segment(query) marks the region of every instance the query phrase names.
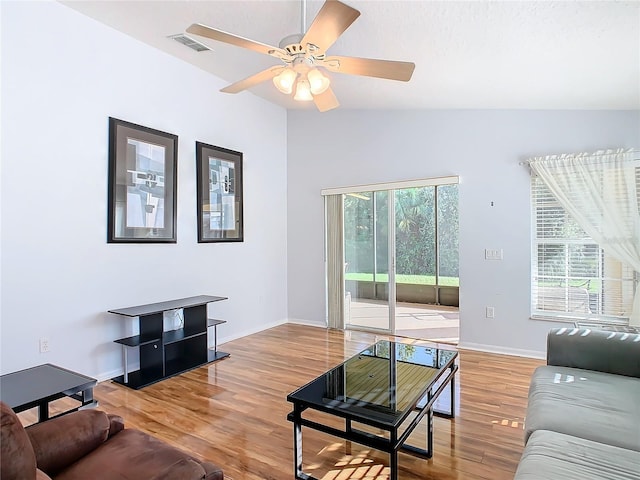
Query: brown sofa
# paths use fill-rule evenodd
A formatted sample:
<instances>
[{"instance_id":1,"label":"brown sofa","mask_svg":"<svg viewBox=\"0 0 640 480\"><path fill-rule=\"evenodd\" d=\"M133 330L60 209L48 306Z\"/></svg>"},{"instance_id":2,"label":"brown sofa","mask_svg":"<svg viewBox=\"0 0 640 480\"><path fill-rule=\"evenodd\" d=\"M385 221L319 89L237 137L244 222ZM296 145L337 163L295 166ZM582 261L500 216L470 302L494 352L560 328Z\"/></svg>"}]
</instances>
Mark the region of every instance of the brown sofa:
<instances>
[{"instance_id":1,"label":"brown sofa","mask_svg":"<svg viewBox=\"0 0 640 480\"><path fill-rule=\"evenodd\" d=\"M190 455L138 430L124 428L122 417L107 414L98 410L85 410L62 416L24 428L12 409L0 401L1 412L0 451L0 479L5 480L45 480L49 479L64 480L189 480L193 479L223 480L222 470L211 463L200 461Z\"/></svg>"}]
</instances>

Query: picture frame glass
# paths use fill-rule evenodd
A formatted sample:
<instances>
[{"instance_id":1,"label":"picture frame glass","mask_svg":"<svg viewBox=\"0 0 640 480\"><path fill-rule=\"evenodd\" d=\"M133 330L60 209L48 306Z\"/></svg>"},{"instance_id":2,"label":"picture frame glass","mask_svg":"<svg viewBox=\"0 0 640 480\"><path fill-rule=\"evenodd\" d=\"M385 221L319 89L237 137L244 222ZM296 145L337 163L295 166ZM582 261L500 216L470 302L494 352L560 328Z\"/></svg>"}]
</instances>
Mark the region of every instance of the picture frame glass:
<instances>
[{"instance_id":1,"label":"picture frame glass","mask_svg":"<svg viewBox=\"0 0 640 480\"><path fill-rule=\"evenodd\" d=\"M165 242L176 243L176 184L177 136L110 117L109 180L109 207L108 242L113 243L119 242L132 243L147 242L152 243Z\"/></svg>"},{"instance_id":2,"label":"picture frame glass","mask_svg":"<svg viewBox=\"0 0 640 480\"><path fill-rule=\"evenodd\" d=\"M243 241L242 168L242 153L202 143L197 141L196 146L197 176L198 180L198 242L204 242Z\"/></svg>"},{"instance_id":3,"label":"picture frame glass","mask_svg":"<svg viewBox=\"0 0 640 480\"><path fill-rule=\"evenodd\" d=\"M161 230L165 228L164 207L165 202L166 148L162 145L157 145L132 138L127 138L126 168L128 180L126 184L126 207L124 224L118 233L122 235L124 228L135 229L141 228Z\"/></svg>"}]
</instances>

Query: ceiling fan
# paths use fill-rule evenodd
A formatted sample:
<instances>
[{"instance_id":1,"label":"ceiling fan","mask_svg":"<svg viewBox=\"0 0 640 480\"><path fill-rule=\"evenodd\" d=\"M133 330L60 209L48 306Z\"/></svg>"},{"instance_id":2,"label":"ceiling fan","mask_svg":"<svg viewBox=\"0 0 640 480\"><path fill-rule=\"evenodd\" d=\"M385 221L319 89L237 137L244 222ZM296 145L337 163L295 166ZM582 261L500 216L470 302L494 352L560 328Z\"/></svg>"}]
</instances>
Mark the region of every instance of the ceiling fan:
<instances>
[{"instance_id":1,"label":"ceiling fan","mask_svg":"<svg viewBox=\"0 0 640 480\"><path fill-rule=\"evenodd\" d=\"M294 93L294 99L301 101L313 101L319 110L323 112L338 107L339 103L330 86L330 80L317 67L321 67L331 72L381 78L409 82L415 68L415 63L353 57L335 56L327 56L326 52L342 34L360 15L359 11L337 0L326 0L306 33L287 36L280 42L279 47L268 45L201 24L193 24L188 28L187 32L251 50L278 58L283 64L272 67L221 89L222 93L237 93L271 79L280 92L287 94ZM304 32L306 21L306 2L302 0L302 29Z\"/></svg>"}]
</instances>

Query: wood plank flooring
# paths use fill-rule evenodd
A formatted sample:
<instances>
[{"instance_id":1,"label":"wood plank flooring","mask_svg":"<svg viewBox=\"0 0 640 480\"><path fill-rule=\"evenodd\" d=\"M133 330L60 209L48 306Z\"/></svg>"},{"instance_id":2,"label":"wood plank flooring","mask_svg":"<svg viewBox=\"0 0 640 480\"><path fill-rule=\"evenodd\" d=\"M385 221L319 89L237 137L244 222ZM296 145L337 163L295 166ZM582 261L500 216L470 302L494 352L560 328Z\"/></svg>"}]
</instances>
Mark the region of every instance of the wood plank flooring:
<instances>
[{"instance_id":1,"label":"wood plank flooring","mask_svg":"<svg viewBox=\"0 0 640 480\"><path fill-rule=\"evenodd\" d=\"M285 480L293 478L293 457L292 424L285 419L292 406L286 400L287 394L381 338L389 338L361 332L343 332L307 326L287 324L224 344L223 350L232 353L229 358L135 391L108 381L100 383L94 391L100 409L121 415L127 427L141 429L193 454L222 466L228 480ZM399 458L401 480L495 480L512 479L523 448L523 425L529 381L534 369L544 362L537 360L460 350L456 390L456 419L434 418L434 456L430 461L403 454ZM341 439L303 428L305 471L322 480L388 480L388 456L353 443L350 451ZM397 341L412 342L407 338L396 337ZM29 413L25 411L20 417L28 420Z\"/></svg>"}]
</instances>

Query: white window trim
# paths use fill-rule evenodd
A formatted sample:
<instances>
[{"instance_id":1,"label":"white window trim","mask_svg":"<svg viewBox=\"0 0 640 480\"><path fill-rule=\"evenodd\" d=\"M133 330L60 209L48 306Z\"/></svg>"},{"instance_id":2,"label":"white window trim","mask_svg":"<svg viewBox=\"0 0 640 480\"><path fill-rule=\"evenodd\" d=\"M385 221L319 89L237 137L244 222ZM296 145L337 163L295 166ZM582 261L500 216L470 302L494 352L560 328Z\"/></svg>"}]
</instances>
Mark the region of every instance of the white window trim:
<instances>
[{"instance_id":1,"label":"white window trim","mask_svg":"<svg viewBox=\"0 0 640 480\"><path fill-rule=\"evenodd\" d=\"M322 189L320 194L324 196L340 194L370 192L411 188L430 186L435 186L455 184L460 184L459 176L448 176L446 177L441 177L403 181L378 183L365 185L347 186Z\"/></svg>"}]
</instances>

